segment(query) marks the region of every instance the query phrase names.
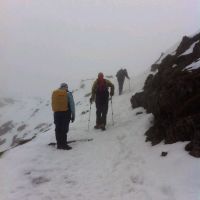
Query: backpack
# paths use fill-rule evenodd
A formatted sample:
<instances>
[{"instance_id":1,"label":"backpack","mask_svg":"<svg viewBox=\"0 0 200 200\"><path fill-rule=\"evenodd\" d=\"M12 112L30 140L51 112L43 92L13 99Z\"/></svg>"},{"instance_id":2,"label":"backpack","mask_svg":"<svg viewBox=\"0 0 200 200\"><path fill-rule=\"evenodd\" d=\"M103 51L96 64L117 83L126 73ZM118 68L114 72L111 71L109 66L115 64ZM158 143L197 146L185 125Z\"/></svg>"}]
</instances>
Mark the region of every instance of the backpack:
<instances>
[{"instance_id":1,"label":"backpack","mask_svg":"<svg viewBox=\"0 0 200 200\"><path fill-rule=\"evenodd\" d=\"M109 95L107 84L105 79L104 81L104 85L103 83L102 88L100 88L97 81L96 97L96 102L101 103L106 103L108 101Z\"/></svg>"},{"instance_id":2,"label":"backpack","mask_svg":"<svg viewBox=\"0 0 200 200\"><path fill-rule=\"evenodd\" d=\"M62 89L56 89L58 90L54 90L52 94L52 110L55 112L63 111L67 111L68 109L68 102L67 91Z\"/></svg>"}]
</instances>

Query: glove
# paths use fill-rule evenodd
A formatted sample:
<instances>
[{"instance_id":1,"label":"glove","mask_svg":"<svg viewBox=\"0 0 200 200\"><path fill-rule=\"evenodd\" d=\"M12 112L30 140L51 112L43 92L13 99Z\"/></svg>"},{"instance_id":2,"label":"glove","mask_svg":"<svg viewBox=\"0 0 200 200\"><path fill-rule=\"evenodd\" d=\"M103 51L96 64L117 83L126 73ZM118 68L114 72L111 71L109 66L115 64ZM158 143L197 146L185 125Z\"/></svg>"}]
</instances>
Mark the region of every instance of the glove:
<instances>
[{"instance_id":1,"label":"glove","mask_svg":"<svg viewBox=\"0 0 200 200\"><path fill-rule=\"evenodd\" d=\"M92 104L94 100L91 96L90 100L90 104Z\"/></svg>"},{"instance_id":2,"label":"glove","mask_svg":"<svg viewBox=\"0 0 200 200\"><path fill-rule=\"evenodd\" d=\"M114 92L112 90L110 93L111 98L114 94Z\"/></svg>"},{"instance_id":3,"label":"glove","mask_svg":"<svg viewBox=\"0 0 200 200\"><path fill-rule=\"evenodd\" d=\"M73 123L75 119L73 115L71 118L71 122Z\"/></svg>"}]
</instances>

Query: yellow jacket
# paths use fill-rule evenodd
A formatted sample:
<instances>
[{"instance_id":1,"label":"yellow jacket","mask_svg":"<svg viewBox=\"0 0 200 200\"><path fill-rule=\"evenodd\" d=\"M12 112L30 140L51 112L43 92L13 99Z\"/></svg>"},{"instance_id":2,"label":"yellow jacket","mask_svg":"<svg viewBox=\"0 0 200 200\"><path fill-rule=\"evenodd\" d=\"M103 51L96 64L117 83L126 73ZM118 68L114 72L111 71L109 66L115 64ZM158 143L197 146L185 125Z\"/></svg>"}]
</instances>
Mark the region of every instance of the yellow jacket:
<instances>
[{"instance_id":1,"label":"yellow jacket","mask_svg":"<svg viewBox=\"0 0 200 200\"><path fill-rule=\"evenodd\" d=\"M52 109L54 112L63 111L67 111L68 109L68 100L67 91L62 89L56 89L58 90L54 90L52 94Z\"/></svg>"}]
</instances>

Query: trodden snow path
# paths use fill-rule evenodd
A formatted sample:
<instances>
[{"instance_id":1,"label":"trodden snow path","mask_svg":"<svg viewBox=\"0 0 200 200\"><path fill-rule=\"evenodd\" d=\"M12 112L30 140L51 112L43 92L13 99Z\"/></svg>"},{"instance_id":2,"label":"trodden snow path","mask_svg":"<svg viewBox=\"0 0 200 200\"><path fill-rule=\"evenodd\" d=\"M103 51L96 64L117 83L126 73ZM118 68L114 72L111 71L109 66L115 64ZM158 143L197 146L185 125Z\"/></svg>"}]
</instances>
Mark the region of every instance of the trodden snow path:
<instances>
[{"instance_id":1,"label":"trodden snow path","mask_svg":"<svg viewBox=\"0 0 200 200\"><path fill-rule=\"evenodd\" d=\"M0 200L7 200L103 200L189 200L196 200L200 199L200 195L199 191L200 185L200 161L188 155L184 149L185 143L178 143L171 145L166 145L160 144L154 147L145 142L144 132L150 127L153 116L150 114L146 114L144 108L138 108L132 111L129 100L132 95L126 90L122 96L114 96L113 100L114 120L115 124L112 127L111 112L109 107L108 120L108 126L106 131L97 130L93 130L93 126L95 121L95 108L93 104L92 109L90 127L87 131L88 115L81 116L75 123L70 125L69 139L93 138L93 140L88 142L77 142L69 144L74 148L70 151L58 150L54 147L48 146L48 143L55 142L54 131L53 129L39 136L31 142L7 152L0 160ZM159 156L163 151L167 151L168 155L164 157Z\"/></svg>"}]
</instances>

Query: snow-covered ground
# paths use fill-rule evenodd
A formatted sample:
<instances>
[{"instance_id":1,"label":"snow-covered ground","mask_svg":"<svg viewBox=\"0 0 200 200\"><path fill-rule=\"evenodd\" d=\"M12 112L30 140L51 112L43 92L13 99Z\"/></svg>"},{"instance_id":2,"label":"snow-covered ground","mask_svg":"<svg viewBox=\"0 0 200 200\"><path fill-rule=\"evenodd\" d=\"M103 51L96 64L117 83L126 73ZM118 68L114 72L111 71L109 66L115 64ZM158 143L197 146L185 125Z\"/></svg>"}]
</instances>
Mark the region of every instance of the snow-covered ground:
<instances>
[{"instance_id":1,"label":"snow-covered ground","mask_svg":"<svg viewBox=\"0 0 200 200\"><path fill-rule=\"evenodd\" d=\"M185 69L189 71L195 70L200 68L200 59L196 60L198 61L192 63L185 68L184 71Z\"/></svg>"},{"instance_id":2,"label":"snow-covered ground","mask_svg":"<svg viewBox=\"0 0 200 200\"><path fill-rule=\"evenodd\" d=\"M200 160L190 156L184 149L185 143L181 142L170 145L160 144L152 147L150 143L146 143L144 133L151 126L151 122L153 118L152 114L147 114L143 108L131 109L130 98L134 92L141 91L147 73L137 77L132 77L130 92L127 80L124 85L124 95L118 96L117 92L117 82L113 79L109 79L114 82L116 87L115 94L113 101L114 126L112 122L112 117L111 104L109 104L109 112L107 118L107 130L103 132L99 130L92 130L95 123L95 106L93 103L91 111L90 129L88 131L89 103L89 97L83 96L90 92L91 85L93 80L82 81L86 86L73 93L76 103L76 121L70 125L69 140L88 138L93 138L92 141L70 143L73 149L70 151L58 150L52 146L48 146L48 143L55 142L54 126L48 131L40 134L33 140L25 145L19 146L6 152L0 159L0 199L3 200L108 200L200 200ZM162 157L161 152L168 152L167 156Z\"/></svg>"},{"instance_id":3,"label":"snow-covered ground","mask_svg":"<svg viewBox=\"0 0 200 200\"><path fill-rule=\"evenodd\" d=\"M0 107L0 120L1 124L0 129L0 152L4 151L17 145L17 140L21 139L25 140L30 139L38 134L38 133L48 131L52 126L52 118L53 120L51 109L49 109L50 104L50 100L46 100L39 98L26 98L24 99L17 99L4 103L5 99L1 99L2 107Z\"/></svg>"}]
</instances>

